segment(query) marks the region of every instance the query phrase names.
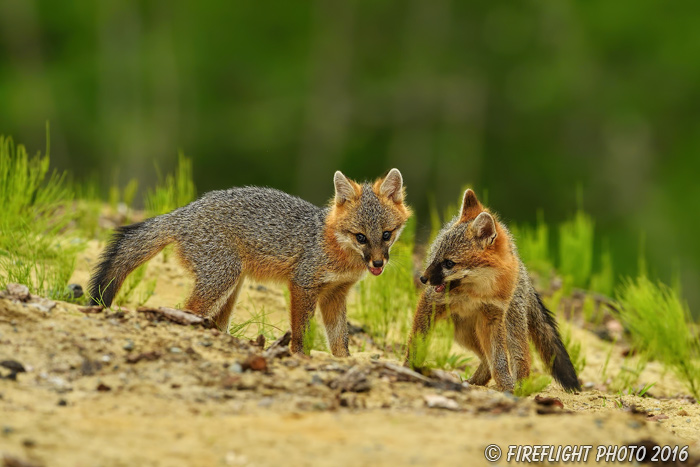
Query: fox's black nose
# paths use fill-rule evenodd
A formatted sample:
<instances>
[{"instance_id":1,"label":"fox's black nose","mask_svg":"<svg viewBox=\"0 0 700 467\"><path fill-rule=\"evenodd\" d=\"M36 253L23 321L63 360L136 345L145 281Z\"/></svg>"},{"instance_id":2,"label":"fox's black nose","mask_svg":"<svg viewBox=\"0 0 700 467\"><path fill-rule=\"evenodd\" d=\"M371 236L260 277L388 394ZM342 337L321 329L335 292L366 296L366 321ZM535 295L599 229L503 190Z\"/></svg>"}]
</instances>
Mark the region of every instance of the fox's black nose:
<instances>
[{"instance_id":1,"label":"fox's black nose","mask_svg":"<svg viewBox=\"0 0 700 467\"><path fill-rule=\"evenodd\" d=\"M372 263L374 267L378 268L383 266L384 262L383 260L373 260Z\"/></svg>"},{"instance_id":2,"label":"fox's black nose","mask_svg":"<svg viewBox=\"0 0 700 467\"><path fill-rule=\"evenodd\" d=\"M425 276L420 276L420 281L424 284L426 284L428 282L428 278L424 277Z\"/></svg>"}]
</instances>

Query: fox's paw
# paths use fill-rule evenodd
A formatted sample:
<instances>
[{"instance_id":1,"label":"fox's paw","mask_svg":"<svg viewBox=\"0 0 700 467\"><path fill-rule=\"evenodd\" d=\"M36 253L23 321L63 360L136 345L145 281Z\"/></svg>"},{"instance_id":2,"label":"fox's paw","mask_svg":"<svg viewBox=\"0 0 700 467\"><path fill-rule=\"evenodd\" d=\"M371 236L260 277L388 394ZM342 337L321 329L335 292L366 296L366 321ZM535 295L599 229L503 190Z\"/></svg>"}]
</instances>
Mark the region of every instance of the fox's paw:
<instances>
[{"instance_id":1,"label":"fox's paw","mask_svg":"<svg viewBox=\"0 0 700 467\"><path fill-rule=\"evenodd\" d=\"M296 352L292 351L292 356L301 360L310 360L311 358L311 356L306 354L302 351L298 351Z\"/></svg>"},{"instance_id":2,"label":"fox's paw","mask_svg":"<svg viewBox=\"0 0 700 467\"><path fill-rule=\"evenodd\" d=\"M496 378L496 383L497 389L502 392L508 392L513 393L514 389L514 383L510 375L509 375L498 378Z\"/></svg>"}]
</instances>

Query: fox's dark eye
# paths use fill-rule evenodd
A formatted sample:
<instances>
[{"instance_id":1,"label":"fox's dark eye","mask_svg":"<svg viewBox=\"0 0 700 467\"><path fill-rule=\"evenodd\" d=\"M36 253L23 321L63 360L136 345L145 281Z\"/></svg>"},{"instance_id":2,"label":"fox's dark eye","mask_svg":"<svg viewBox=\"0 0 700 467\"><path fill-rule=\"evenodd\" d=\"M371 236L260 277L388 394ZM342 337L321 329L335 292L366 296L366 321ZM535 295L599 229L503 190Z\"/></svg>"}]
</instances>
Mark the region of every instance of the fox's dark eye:
<instances>
[{"instance_id":1,"label":"fox's dark eye","mask_svg":"<svg viewBox=\"0 0 700 467\"><path fill-rule=\"evenodd\" d=\"M384 241L389 241L391 237L391 233L390 231L386 231L384 232L382 237Z\"/></svg>"},{"instance_id":2,"label":"fox's dark eye","mask_svg":"<svg viewBox=\"0 0 700 467\"><path fill-rule=\"evenodd\" d=\"M445 260L443 263L444 268L449 269L453 268L455 264L453 261L449 260Z\"/></svg>"},{"instance_id":3,"label":"fox's dark eye","mask_svg":"<svg viewBox=\"0 0 700 467\"><path fill-rule=\"evenodd\" d=\"M366 236L360 233L359 232L356 236L357 241L361 244L366 244L367 242L367 240Z\"/></svg>"}]
</instances>

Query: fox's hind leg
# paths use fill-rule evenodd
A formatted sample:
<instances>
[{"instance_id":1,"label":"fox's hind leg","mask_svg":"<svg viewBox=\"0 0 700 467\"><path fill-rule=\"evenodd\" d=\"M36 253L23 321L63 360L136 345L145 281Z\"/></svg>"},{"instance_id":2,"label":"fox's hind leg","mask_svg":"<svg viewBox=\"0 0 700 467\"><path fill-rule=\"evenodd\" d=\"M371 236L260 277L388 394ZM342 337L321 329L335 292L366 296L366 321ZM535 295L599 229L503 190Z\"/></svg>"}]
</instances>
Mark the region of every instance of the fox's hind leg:
<instances>
[{"instance_id":1,"label":"fox's hind leg","mask_svg":"<svg viewBox=\"0 0 700 467\"><path fill-rule=\"evenodd\" d=\"M473 385L484 386L490 381L491 377L491 372L488 364L484 356L480 355L481 361L478 368L470 378L468 382Z\"/></svg>"},{"instance_id":2,"label":"fox's hind leg","mask_svg":"<svg viewBox=\"0 0 700 467\"><path fill-rule=\"evenodd\" d=\"M229 333L231 318L235 304L244 280L240 275L235 284L229 292L228 297L221 307L217 311L215 310L212 317L219 330Z\"/></svg>"},{"instance_id":3,"label":"fox's hind leg","mask_svg":"<svg viewBox=\"0 0 700 467\"><path fill-rule=\"evenodd\" d=\"M511 373L517 382L529 376L530 372L531 357L530 354L527 318L525 310L516 306L511 305L506 317L506 334L508 351L510 358Z\"/></svg>"},{"instance_id":4,"label":"fox's hind leg","mask_svg":"<svg viewBox=\"0 0 700 467\"><path fill-rule=\"evenodd\" d=\"M228 332L226 328L238 290L238 286L242 283L241 276L242 268L240 262L230 256L210 257L194 256L194 261L185 261L186 265L194 273L195 279L193 290L186 304L186 308L198 314L213 318L221 330Z\"/></svg>"},{"instance_id":5,"label":"fox's hind leg","mask_svg":"<svg viewBox=\"0 0 700 467\"><path fill-rule=\"evenodd\" d=\"M496 383L498 390L503 391L513 391L514 384L510 369L508 357L507 339L507 335L505 323L505 311L493 305L484 305L477 319L476 334L479 340L481 349L486 357L490 370L491 375Z\"/></svg>"},{"instance_id":6,"label":"fox's hind leg","mask_svg":"<svg viewBox=\"0 0 700 467\"><path fill-rule=\"evenodd\" d=\"M235 278L220 278L216 280L210 276L206 281L196 278L192 293L186 303L186 309L200 315L212 318L216 323L220 330L227 332L225 326L228 322L228 318L232 310L239 281Z\"/></svg>"},{"instance_id":7,"label":"fox's hind leg","mask_svg":"<svg viewBox=\"0 0 700 467\"><path fill-rule=\"evenodd\" d=\"M529 343L526 335L519 334L511 335L507 335L508 345L508 350L510 357L510 362L511 372L517 382L529 376L531 363Z\"/></svg>"}]
</instances>

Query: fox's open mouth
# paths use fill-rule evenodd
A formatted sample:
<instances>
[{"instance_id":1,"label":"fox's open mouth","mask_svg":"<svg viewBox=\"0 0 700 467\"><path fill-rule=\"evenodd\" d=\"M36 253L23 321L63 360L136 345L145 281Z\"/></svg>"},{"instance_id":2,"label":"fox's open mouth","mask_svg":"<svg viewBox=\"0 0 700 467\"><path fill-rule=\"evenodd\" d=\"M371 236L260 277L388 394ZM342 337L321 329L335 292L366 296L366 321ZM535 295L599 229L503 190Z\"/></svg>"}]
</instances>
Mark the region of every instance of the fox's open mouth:
<instances>
[{"instance_id":1,"label":"fox's open mouth","mask_svg":"<svg viewBox=\"0 0 700 467\"><path fill-rule=\"evenodd\" d=\"M444 292L448 289L453 290L460 285L460 280L454 280L446 282L445 282L434 287L436 293L440 293Z\"/></svg>"},{"instance_id":2,"label":"fox's open mouth","mask_svg":"<svg viewBox=\"0 0 700 467\"><path fill-rule=\"evenodd\" d=\"M378 276L382 274L384 268L383 266L381 267L376 268L374 267L368 267L369 270L373 275Z\"/></svg>"}]
</instances>

